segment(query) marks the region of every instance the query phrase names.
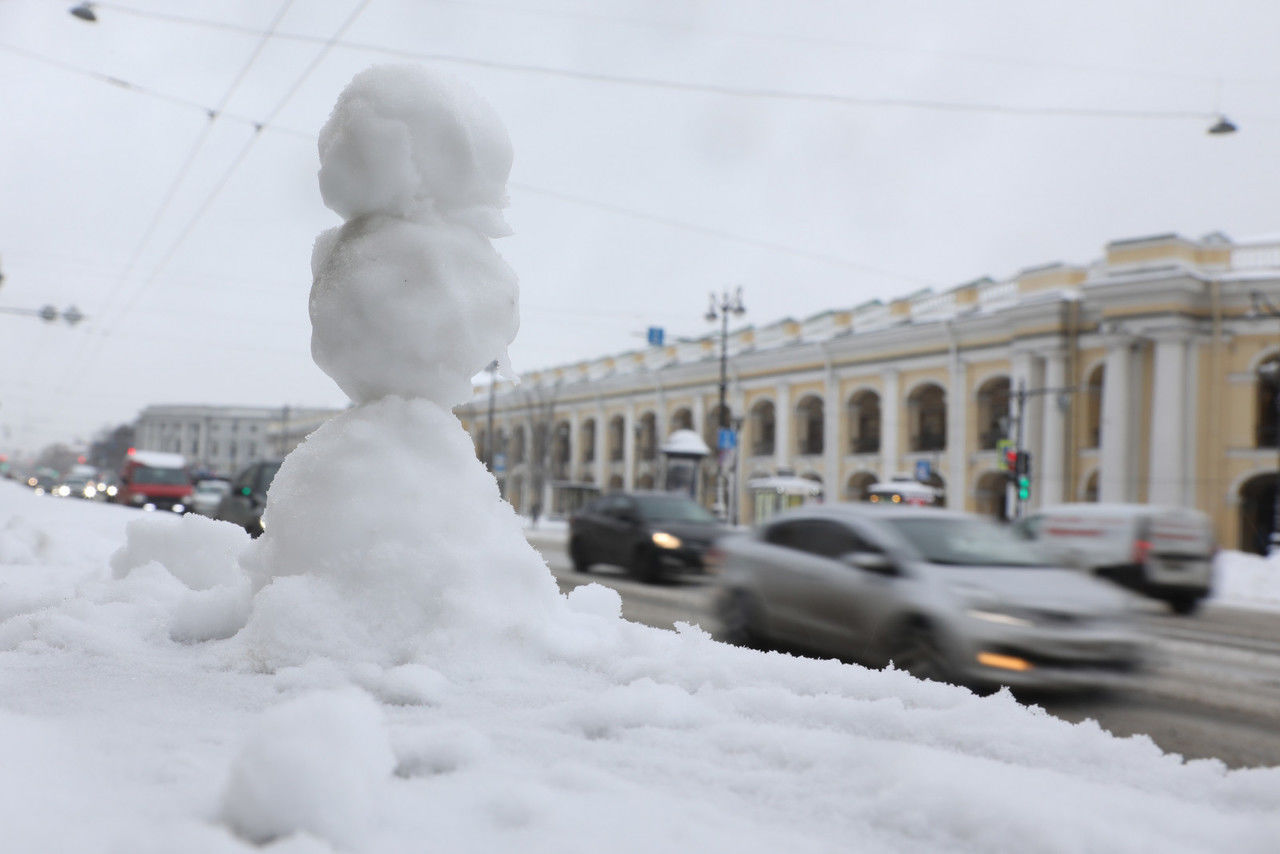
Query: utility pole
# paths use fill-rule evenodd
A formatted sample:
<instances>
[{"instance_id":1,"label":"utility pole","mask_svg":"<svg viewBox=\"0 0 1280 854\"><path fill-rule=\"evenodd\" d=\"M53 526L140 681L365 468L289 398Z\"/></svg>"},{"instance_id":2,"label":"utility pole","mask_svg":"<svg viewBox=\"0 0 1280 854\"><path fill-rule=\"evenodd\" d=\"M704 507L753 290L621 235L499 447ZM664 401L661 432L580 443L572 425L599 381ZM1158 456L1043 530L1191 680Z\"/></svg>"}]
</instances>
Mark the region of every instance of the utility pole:
<instances>
[{"instance_id":1,"label":"utility pole","mask_svg":"<svg viewBox=\"0 0 1280 854\"><path fill-rule=\"evenodd\" d=\"M746 312L742 299L742 288L738 287L731 300L728 290L722 291L718 302L714 291L710 295L710 303L704 318L709 322L721 321L720 342L719 409L717 441L716 503L719 516L724 518L728 511L728 475L724 462L725 451L730 449L721 446L730 431L730 419L726 401L727 391L727 353L728 325L730 313L740 316Z\"/></svg>"}]
</instances>

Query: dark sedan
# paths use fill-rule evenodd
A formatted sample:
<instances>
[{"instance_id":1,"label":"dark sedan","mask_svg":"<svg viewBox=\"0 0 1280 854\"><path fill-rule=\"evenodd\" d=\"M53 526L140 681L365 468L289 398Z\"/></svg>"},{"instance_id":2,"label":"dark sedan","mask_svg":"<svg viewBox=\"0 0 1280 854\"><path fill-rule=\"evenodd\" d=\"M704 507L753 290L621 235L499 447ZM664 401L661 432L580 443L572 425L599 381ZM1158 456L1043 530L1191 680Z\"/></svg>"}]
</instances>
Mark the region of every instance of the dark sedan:
<instances>
[{"instance_id":1,"label":"dark sedan","mask_svg":"<svg viewBox=\"0 0 1280 854\"><path fill-rule=\"evenodd\" d=\"M704 554L713 542L729 531L714 515L689 498L679 494L656 492L606 494L587 505L569 519L569 556L576 572L587 573L593 564L602 563L626 567L637 580L655 584L674 572L702 571Z\"/></svg>"}]
</instances>

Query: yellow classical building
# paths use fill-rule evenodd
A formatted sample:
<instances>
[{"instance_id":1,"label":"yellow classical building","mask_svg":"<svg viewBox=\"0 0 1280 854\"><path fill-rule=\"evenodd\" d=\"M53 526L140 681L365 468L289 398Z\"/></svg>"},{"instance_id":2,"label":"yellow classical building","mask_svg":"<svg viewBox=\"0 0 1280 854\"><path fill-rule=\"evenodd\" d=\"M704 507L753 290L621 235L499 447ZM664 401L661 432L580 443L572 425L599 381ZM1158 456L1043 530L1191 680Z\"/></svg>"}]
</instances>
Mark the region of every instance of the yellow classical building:
<instances>
[{"instance_id":1,"label":"yellow classical building","mask_svg":"<svg viewBox=\"0 0 1280 854\"><path fill-rule=\"evenodd\" d=\"M1147 502L1199 508L1213 517L1222 545L1258 550L1273 526L1280 433L1276 372L1280 362L1280 241L1233 242L1219 233L1195 240L1164 234L1111 242L1101 259L1086 265L1055 264L1029 269L1007 280L979 280L952 288L729 331L727 338L727 404L738 447L717 459L721 337L717 334L528 373L519 384L482 385L458 412L517 510L561 513L595 490L652 488L664 481L663 441L678 429L694 430L713 451L703 465L703 500L717 502L717 467L730 474L726 511L745 522L753 521L750 481L789 474L820 484L826 500L859 500L874 482L916 476L938 487L947 506L1008 517L1017 501L1000 461L1002 440L1012 440L1031 454L1029 507L1065 501Z\"/></svg>"}]
</instances>

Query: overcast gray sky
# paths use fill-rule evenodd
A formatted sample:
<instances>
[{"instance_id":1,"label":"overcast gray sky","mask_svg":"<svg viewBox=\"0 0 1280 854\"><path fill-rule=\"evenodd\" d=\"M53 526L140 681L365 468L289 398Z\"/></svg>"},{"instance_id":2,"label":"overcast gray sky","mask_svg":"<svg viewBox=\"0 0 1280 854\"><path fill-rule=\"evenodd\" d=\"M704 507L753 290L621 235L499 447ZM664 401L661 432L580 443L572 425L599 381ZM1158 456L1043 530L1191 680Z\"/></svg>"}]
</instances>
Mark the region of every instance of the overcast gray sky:
<instances>
[{"instance_id":1,"label":"overcast gray sky","mask_svg":"<svg viewBox=\"0 0 1280 854\"><path fill-rule=\"evenodd\" d=\"M509 219L517 233L497 245L521 277L522 327L511 353L517 369L526 370L641 347L646 326L662 325L671 337L704 334L707 291L743 286L751 324L961 283L1054 261L1088 262L1112 239L1174 230L1192 238L1217 230L1239 239L1280 232L1280 50L1280 5L1270 0L1159 0L814 2L614 0L142 0L96 4L96 25L69 16L67 2L0 0L0 271L0 307L76 306L90 318L76 328L0 313L0 451L84 439L156 402L341 406L346 398L310 360L307 303L311 242L338 221L318 198L315 135L347 80L371 63L415 61L462 76L491 101L508 125L515 151ZM1219 111L1241 126L1231 137L1205 134Z\"/></svg>"}]
</instances>

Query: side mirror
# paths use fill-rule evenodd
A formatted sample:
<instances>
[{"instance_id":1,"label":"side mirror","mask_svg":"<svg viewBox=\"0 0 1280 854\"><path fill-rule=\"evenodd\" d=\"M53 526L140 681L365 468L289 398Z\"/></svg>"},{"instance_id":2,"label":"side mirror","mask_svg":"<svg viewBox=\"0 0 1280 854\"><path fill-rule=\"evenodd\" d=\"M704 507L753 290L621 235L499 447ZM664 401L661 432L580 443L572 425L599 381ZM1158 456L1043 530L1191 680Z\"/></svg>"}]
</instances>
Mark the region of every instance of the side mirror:
<instances>
[{"instance_id":1,"label":"side mirror","mask_svg":"<svg viewBox=\"0 0 1280 854\"><path fill-rule=\"evenodd\" d=\"M851 552L842 556L841 560L848 565L857 569L881 575L890 576L897 574L896 566L888 556L882 553L864 552Z\"/></svg>"}]
</instances>

